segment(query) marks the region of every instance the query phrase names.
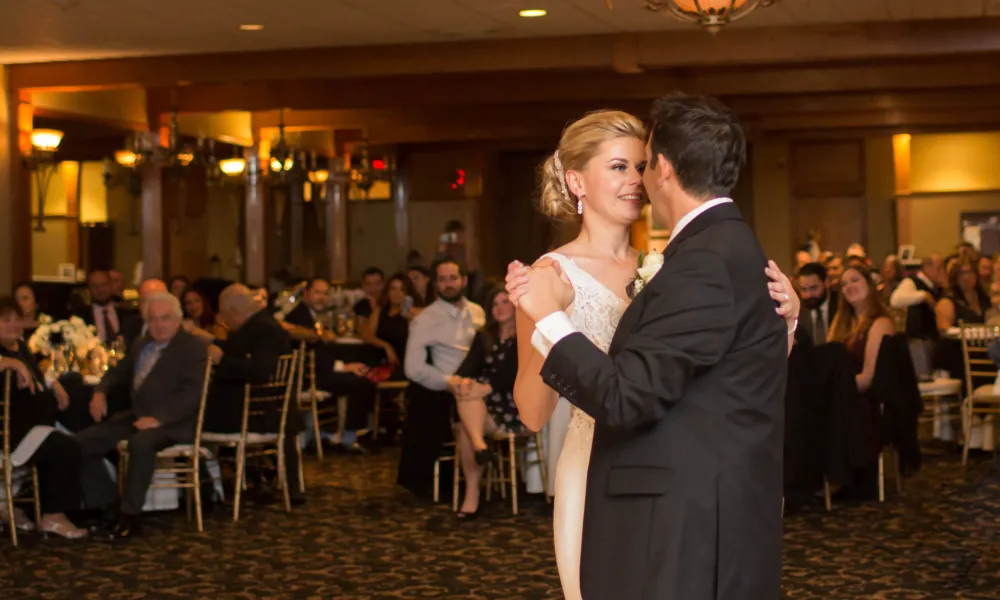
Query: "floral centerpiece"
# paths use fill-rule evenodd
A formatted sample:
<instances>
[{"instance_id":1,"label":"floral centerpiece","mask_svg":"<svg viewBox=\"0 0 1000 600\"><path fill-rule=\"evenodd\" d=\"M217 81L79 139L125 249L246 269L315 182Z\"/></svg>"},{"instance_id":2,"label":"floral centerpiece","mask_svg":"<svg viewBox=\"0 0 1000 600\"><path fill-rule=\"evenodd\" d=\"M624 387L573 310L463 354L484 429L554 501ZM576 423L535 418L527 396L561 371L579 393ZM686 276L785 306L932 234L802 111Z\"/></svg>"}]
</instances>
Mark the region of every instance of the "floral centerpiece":
<instances>
[{"instance_id":1,"label":"floral centerpiece","mask_svg":"<svg viewBox=\"0 0 1000 600\"><path fill-rule=\"evenodd\" d=\"M87 357L90 351L100 346L101 342L96 333L96 327L88 326L80 317L71 317L70 319L53 322L49 316L43 316L39 322L39 326L29 340L28 345L31 352L48 356L53 352L53 345L64 344L70 346L79 357Z\"/></svg>"}]
</instances>

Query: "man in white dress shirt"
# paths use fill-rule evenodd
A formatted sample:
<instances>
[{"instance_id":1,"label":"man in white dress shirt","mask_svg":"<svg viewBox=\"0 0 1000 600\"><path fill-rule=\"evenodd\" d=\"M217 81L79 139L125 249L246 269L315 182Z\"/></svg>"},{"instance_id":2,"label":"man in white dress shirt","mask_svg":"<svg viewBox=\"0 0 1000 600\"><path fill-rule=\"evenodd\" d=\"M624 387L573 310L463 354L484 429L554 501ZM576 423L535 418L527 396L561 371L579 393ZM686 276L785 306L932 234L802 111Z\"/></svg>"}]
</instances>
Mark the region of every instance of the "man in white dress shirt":
<instances>
[{"instance_id":1,"label":"man in white dress shirt","mask_svg":"<svg viewBox=\"0 0 1000 600\"><path fill-rule=\"evenodd\" d=\"M467 283L467 277L460 265L454 260L444 259L432 268L439 297L412 320L404 364L405 374L412 383L407 394L408 410L403 432L402 453L399 465L398 482L419 496L429 495L433 482L433 464L440 455L442 445L452 439L451 425L454 409L454 398L448 390L448 378L456 372L468 353L476 332L485 325L485 312L480 306L466 299L464 293Z\"/></svg>"}]
</instances>

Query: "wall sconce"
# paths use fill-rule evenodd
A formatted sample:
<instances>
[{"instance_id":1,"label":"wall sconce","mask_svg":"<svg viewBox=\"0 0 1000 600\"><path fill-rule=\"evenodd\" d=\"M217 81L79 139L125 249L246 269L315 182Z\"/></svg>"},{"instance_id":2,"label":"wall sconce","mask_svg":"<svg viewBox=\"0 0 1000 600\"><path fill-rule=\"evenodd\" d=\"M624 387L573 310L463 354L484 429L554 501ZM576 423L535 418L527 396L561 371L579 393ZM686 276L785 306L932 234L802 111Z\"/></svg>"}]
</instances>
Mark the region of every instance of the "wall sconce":
<instances>
[{"instance_id":1,"label":"wall sconce","mask_svg":"<svg viewBox=\"0 0 1000 600\"><path fill-rule=\"evenodd\" d=\"M49 129L39 129L31 131L31 149L29 154L24 157L25 163L35 175L37 191L38 220L34 231L46 232L44 225L44 205L50 183L57 169L58 164L54 157L63 137L63 132Z\"/></svg>"},{"instance_id":2,"label":"wall sconce","mask_svg":"<svg viewBox=\"0 0 1000 600\"><path fill-rule=\"evenodd\" d=\"M138 167L143 163L142 155L130 150L119 150L114 153L114 160L106 158L104 162L103 177L106 188L123 187L128 193L130 198L129 211L130 230L128 235L135 236L139 235L138 222L140 208L139 199L141 195L142 179Z\"/></svg>"}]
</instances>

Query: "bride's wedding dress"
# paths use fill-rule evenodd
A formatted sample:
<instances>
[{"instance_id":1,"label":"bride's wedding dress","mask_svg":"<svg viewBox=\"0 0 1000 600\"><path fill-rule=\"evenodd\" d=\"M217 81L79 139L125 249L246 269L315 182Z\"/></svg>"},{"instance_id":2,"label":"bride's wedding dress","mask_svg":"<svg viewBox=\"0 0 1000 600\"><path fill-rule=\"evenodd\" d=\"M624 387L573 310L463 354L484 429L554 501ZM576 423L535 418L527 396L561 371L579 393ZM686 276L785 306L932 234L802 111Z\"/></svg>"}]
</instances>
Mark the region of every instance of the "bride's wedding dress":
<instances>
[{"instance_id":1,"label":"bride's wedding dress","mask_svg":"<svg viewBox=\"0 0 1000 600\"><path fill-rule=\"evenodd\" d=\"M568 600L580 600L580 561L587 475L591 451L594 420L576 407L572 407L569 425L556 466L554 509L554 538L557 563L564 596ZM565 256L555 252L544 255L558 262L574 287L575 298L570 318L579 331L603 351L607 352L622 314L629 304Z\"/></svg>"}]
</instances>

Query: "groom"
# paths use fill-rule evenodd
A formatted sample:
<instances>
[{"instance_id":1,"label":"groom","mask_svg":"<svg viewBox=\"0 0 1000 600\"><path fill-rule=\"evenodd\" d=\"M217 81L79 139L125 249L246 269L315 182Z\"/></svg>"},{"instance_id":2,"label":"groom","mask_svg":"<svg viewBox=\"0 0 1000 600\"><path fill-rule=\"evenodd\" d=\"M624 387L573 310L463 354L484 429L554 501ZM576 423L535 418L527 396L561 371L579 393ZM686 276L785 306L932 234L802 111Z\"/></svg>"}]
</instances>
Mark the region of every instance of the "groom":
<instances>
[{"instance_id":1,"label":"groom","mask_svg":"<svg viewBox=\"0 0 1000 600\"><path fill-rule=\"evenodd\" d=\"M564 311L575 294L556 267L533 267L526 283L510 290L512 298L537 324L532 343L546 358L541 375L546 383L596 420L587 487L580 577L585 600L616 598L668 600L776 600L780 596L783 420L788 331L768 293L765 256L754 234L728 196L745 161L745 138L739 122L717 102L697 96L664 97L655 104L643 179L656 217L673 229L661 269L641 291L624 314L607 355L574 328Z\"/></svg>"}]
</instances>

